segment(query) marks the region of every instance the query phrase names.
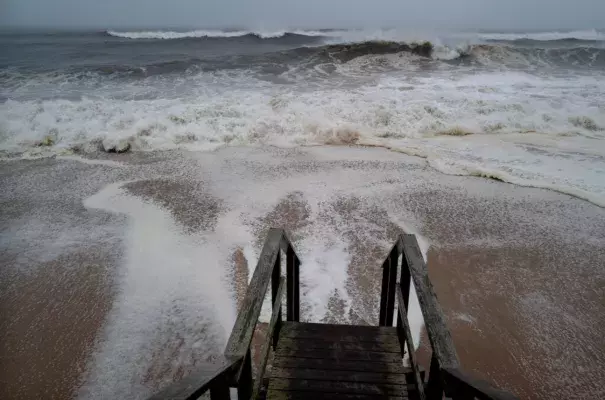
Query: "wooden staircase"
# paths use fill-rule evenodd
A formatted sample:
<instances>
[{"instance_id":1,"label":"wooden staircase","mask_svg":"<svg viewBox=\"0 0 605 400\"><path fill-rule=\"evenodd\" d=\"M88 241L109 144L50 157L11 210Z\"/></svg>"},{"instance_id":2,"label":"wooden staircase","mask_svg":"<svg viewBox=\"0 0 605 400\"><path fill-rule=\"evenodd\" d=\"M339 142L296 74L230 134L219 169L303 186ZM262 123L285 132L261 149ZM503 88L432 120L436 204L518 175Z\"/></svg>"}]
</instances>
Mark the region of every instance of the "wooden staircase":
<instances>
[{"instance_id":1,"label":"wooden staircase","mask_svg":"<svg viewBox=\"0 0 605 400\"><path fill-rule=\"evenodd\" d=\"M211 400L231 399L230 387L237 388L237 400L262 399L308 399L312 400L333 399L359 400L398 399L441 400L445 397L457 400L512 400L516 397L483 381L474 379L460 370L458 357L442 311L439 305L428 276L428 271L414 235L400 234L384 262L379 322L378 326L362 326L323 324L299 322L299 277L300 261L285 231L271 228L268 235L223 356L154 395L150 399L190 400L198 398L209 391ZM410 287L413 282L416 291L432 350L428 382L425 378L425 371L418 366L407 317ZM251 343L269 284L271 288L272 313L256 376L252 376ZM265 377L270 353L273 353L271 368ZM282 318L282 303L285 296L286 320ZM282 257L285 261L285 279L282 275ZM393 325L397 303L397 324ZM410 368L403 366L405 357Z\"/></svg>"}]
</instances>

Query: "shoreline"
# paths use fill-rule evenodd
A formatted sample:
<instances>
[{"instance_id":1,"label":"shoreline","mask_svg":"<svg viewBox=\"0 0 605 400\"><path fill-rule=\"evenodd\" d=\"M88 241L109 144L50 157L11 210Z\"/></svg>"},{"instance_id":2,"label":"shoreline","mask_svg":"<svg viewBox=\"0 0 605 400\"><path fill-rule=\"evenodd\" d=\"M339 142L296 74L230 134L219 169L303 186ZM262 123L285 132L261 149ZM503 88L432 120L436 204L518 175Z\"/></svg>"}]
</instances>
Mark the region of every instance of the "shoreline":
<instances>
[{"instance_id":1,"label":"shoreline","mask_svg":"<svg viewBox=\"0 0 605 400\"><path fill-rule=\"evenodd\" d=\"M474 166L447 168L438 165L443 161L432 156L428 150L421 150L417 147L383 142L379 139L362 137L358 134L352 142L334 143L310 143L281 147L277 145L263 144L263 146L286 150L336 146L341 147L366 148L377 148L425 160L427 166L435 171L447 176L477 177L502 182L521 187L549 190L583 200L605 209L605 197L582 189L521 178L500 170ZM58 153L48 152L25 157L0 157L0 163L7 162L16 162L26 160L52 159L77 161L87 164L97 165L120 166L120 159L145 157L145 154L152 154L190 152L202 151L211 153L218 152L231 148L257 148L261 145L233 146L224 143L205 150L193 150L179 147L163 150L140 150L119 154L100 151L81 154L77 153L60 151ZM469 137L481 136L481 134L470 134L462 137L440 137L439 140L463 141ZM601 153L594 152L591 156L605 156ZM509 133L505 136L515 135L515 133Z\"/></svg>"},{"instance_id":2,"label":"shoreline","mask_svg":"<svg viewBox=\"0 0 605 400\"><path fill-rule=\"evenodd\" d=\"M105 267L106 274L92 279L105 285L73 294L75 302L57 306L63 312L49 319L31 304L47 301L48 291L37 291L38 300L19 297L4 289L0 301L8 322L18 321L24 309L40 319L40 329L17 324L13 335L28 344L45 334L52 344L45 346L49 355L59 352L78 373L70 372L68 366L52 370L43 357L34 367L28 362L39 353L29 348L14 369L31 368L40 378L28 386L14 380L2 398L16 398L22 387L43 394L52 372L66 383L52 398L71 398L75 392L97 398L127 394L137 397L193 368L198 361L220 350L244 282L252 274L264 231L270 226L285 225L299 248L305 269L301 274L301 316L314 321L375 323L379 296L380 263L392 238L401 228L414 229L429 241L428 262L431 279L446 315L463 365L469 371L513 391L522 398L547 399L547 395L599 397L601 388L585 383L604 379L605 353L581 350L605 348L604 340L595 333L602 324L605 274L605 238L599 228L605 224L605 211L594 205L559 193L469 177L446 176L426 168L426 162L388 150L358 146L354 147L252 148L224 148L208 153L178 151L115 155L103 159L123 163L119 165L56 158L31 161L11 161L12 168L1 171L0 180L7 189L0 197L3 207L2 253L3 279L8 285L30 285L41 276L45 258L57 263L75 286L85 278L69 269L61 257L72 252L76 238L85 252L98 247L96 264ZM91 333L75 334L84 343L78 357L62 352L56 343L67 335L60 332L75 320ZM144 351L141 371L119 363L130 347ZM162 276L152 294L138 287L143 276ZM110 212L85 208L92 196L112 207ZM69 293L54 273L44 283L59 293ZM569 377L583 383L580 395L571 380L560 384L544 377ZM3 346L1 360L16 362L14 346ZM209 299L219 299L230 314L203 306ZM91 319L82 319L77 310L86 304L95 304ZM193 333L190 321L195 314L203 321L202 335ZM97 196L111 184L132 181L107 193L104 201ZM131 342L112 342L114 336L130 332ZM569 366L556 364L562 350ZM119 320L140 324L130 331ZM156 262L158 248L170 256ZM141 339L144 331L154 339L150 344ZM99 357L109 357L109 365L99 365ZM27 262L15 262L18 255L27 256ZM165 364L175 359L181 360L177 367ZM173 321L173 327L167 330L162 321ZM19 303L20 308L11 310L8 305ZM181 345L162 347L177 340ZM125 304L135 305L125 314ZM102 381L108 388L98 393ZM534 341L543 336L549 343ZM168 264L172 273L164 275Z\"/></svg>"}]
</instances>

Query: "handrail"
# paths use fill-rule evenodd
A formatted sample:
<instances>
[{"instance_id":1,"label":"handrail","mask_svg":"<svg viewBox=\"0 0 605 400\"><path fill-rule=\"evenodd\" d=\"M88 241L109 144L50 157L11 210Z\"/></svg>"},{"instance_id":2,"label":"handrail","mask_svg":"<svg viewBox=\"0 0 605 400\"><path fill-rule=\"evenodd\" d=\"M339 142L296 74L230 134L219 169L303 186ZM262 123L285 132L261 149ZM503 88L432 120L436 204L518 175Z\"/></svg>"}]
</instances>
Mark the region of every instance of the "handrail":
<instances>
[{"instance_id":1,"label":"handrail","mask_svg":"<svg viewBox=\"0 0 605 400\"><path fill-rule=\"evenodd\" d=\"M217 361L172 384L153 396L148 400L183 400L196 399L210 389L212 400L229 400L229 385L238 387L238 400L249 400L252 394L252 364L250 347L267 289L271 281L273 312L270 325L269 341L272 337L275 343L278 336L281 318L281 299L285 287L287 302L287 320L298 322L300 306L299 301L299 277L300 261L285 231L273 228L269 231L252 278L248 286L244 300L223 354ZM280 250L284 251L286 258L286 279L281 277L281 263ZM262 375L266 366L265 357L256 386L262 382Z\"/></svg>"},{"instance_id":2,"label":"handrail","mask_svg":"<svg viewBox=\"0 0 605 400\"><path fill-rule=\"evenodd\" d=\"M280 249L285 249L287 257L287 300L299 300L299 270L300 262L284 230L272 228L269 232L252 278L248 286L243 302L224 352L226 356L244 356L249 347L252 336L259 317L266 292L277 262ZM288 320L298 321L299 313L299 301L288 301Z\"/></svg>"},{"instance_id":3,"label":"handrail","mask_svg":"<svg viewBox=\"0 0 605 400\"><path fill-rule=\"evenodd\" d=\"M445 316L439 304L428 275L428 270L415 236L410 234L400 234L383 264L383 274L379 326L392 326L396 293L396 282L399 256L404 255L401 259L401 269L398 289L401 293L400 306L400 316L398 320L398 325L405 323L406 318L401 317L401 311L405 311L406 317L409 300L410 285L413 281L429 340L433 353L430 367L429 378L426 388L426 397L430 400L437 399L441 400L444 392L455 399L465 399L474 397L466 397L469 392L482 399L516 399L512 394L494 388L486 383L477 385L475 380L466 376L459 371L460 364L450 332L447 326ZM489 397L488 393L501 395L505 392L506 397ZM413 347L408 346L411 357ZM461 392L459 387L466 387L465 391ZM461 396L455 397L450 391Z\"/></svg>"},{"instance_id":4,"label":"handrail","mask_svg":"<svg viewBox=\"0 0 605 400\"><path fill-rule=\"evenodd\" d=\"M272 285L272 303L276 301L281 274L281 264L280 249L286 253L286 275L287 321L299 321L299 277L300 261L285 231L281 229L270 228L255 270L246 292L243 302L224 352L226 357L243 357L243 361L233 383L238 387L238 400L249 400L252 394L252 374L250 345L270 281ZM277 323L282 320L280 311Z\"/></svg>"},{"instance_id":5,"label":"handrail","mask_svg":"<svg viewBox=\"0 0 605 400\"><path fill-rule=\"evenodd\" d=\"M264 296L267 290L276 261L278 259L281 242L283 235L281 230L271 229L265 242L252 278L249 284L241 307L227 343L224 353L227 356L240 356L244 357L250 346L254 330L261 312Z\"/></svg>"},{"instance_id":6,"label":"handrail","mask_svg":"<svg viewBox=\"0 0 605 400\"><path fill-rule=\"evenodd\" d=\"M403 245L403 253L415 287L417 296L425 323L425 325L433 351L439 360L441 368L456 368L460 365L452 337L445 321L445 316L439 304L428 275L428 270L416 239L415 235L406 234L401 236L401 240Z\"/></svg>"},{"instance_id":7,"label":"handrail","mask_svg":"<svg viewBox=\"0 0 605 400\"><path fill-rule=\"evenodd\" d=\"M211 392L211 400L217 400L228 399L229 392L228 383L228 376L232 373L237 370L242 361L242 357L231 359L221 356L220 358L211 363L206 364L181 380L166 387L162 390L148 398L148 400L162 400L166 399L177 400L190 400L197 399L209 389Z\"/></svg>"}]
</instances>

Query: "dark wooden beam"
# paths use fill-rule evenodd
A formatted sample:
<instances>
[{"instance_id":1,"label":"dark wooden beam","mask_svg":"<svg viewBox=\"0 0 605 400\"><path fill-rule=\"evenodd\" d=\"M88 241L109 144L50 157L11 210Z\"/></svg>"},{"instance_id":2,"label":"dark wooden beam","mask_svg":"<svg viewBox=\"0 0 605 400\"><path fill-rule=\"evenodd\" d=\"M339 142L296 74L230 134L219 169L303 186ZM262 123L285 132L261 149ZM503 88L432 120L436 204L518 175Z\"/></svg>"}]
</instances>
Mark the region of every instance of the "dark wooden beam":
<instances>
[{"instance_id":1,"label":"dark wooden beam","mask_svg":"<svg viewBox=\"0 0 605 400\"><path fill-rule=\"evenodd\" d=\"M272 293L272 304L276 304L276 300L279 299L280 309L277 311L279 315L277 316L276 323L280 325L282 318L281 303L281 299L279 291L282 282L281 273L281 257L279 253L273 268L272 277L271 289ZM273 348L275 349L277 345L278 335L273 335Z\"/></svg>"},{"instance_id":2,"label":"dark wooden beam","mask_svg":"<svg viewBox=\"0 0 605 400\"><path fill-rule=\"evenodd\" d=\"M390 274L389 271L389 261L388 256L382 266L382 281L381 290L380 307L379 322L379 326L386 326L386 320L388 300L388 291Z\"/></svg>"},{"instance_id":3,"label":"dark wooden beam","mask_svg":"<svg viewBox=\"0 0 605 400\"><path fill-rule=\"evenodd\" d=\"M300 319L300 267L301 263L295 252L293 250L294 256L294 278L292 302L293 304L293 321L298 322Z\"/></svg>"},{"instance_id":4,"label":"dark wooden beam","mask_svg":"<svg viewBox=\"0 0 605 400\"><path fill-rule=\"evenodd\" d=\"M406 310L410 309L409 308L409 301L410 293L411 277L410 268L408 264L405 256L402 256L401 264L400 279L399 285L403 296L404 305ZM400 236L398 243L401 243L401 248L403 251L403 246L402 241Z\"/></svg>"},{"instance_id":5,"label":"dark wooden beam","mask_svg":"<svg viewBox=\"0 0 605 400\"><path fill-rule=\"evenodd\" d=\"M172 384L150 397L148 400L191 400L196 399L210 389L217 395L224 392L221 386L227 387L227 375L234 373L239 368L242 358L229 358L221 356L212 363L206 363L199 367L196 371L177 382Z\"/></svg>"},{"instance_id":6,"label":"dark wooden beam","mask_svg":"<svg viewBox=\"0 0 605 400\"><path fill-rule=\"evenodd\" d=\"M396 295L395 291L397 282L397 273L399 253L398 254L396 244L391 251L388 258L389 268L389 280L388 284L387 307L385 325L388 326L393 326L394 311Z\"/></svg>"},{"instance_id":7,"label":"dark wooden beam","mask_svg":"<svg viewBox=\"0 0 605 400\"><path fill-rule=\"evenodd\" d=\"M284 231L281 246L286 255L286 267L287 289L287 300L286 304L287 308L286 319L289 321L299 321L300 299L300 285L299 281L300 267L300 261L286 231Z\"/></svg>"},{"instance_id":8,"label":"dark wooden beam","mask_svg":"<svg viewBox=\"0 0 605 400\"><path fill-rule=\"evenodd\" d=\"M431 358L429 372L429 377L428 382L426 386L426 396L428 400L442 400L444 391L444 383L442 379L441 372L438 359L436 358L434 352Z\"/></svg>"},{"instance_id":9,"label":"dark wooden beam","mask_svg":"<svg viewBox=\"0 0 605 400\"><path fill-rule=\"evenodd\" d=\"M252 358L250 348L247 350L241 366L237 375L236 381L238 400L250 400L252 393L253 378L252 377Z\"/></svg>"},{"instance_id":10,"label":"dark wooden beam","mask_svg":"<svg viewBox=\"0 0 605 400\"><path fill-rule=\"evenodd\" d=\"M453 398L469 398L483 400L520 400L509 392L496 388L487 382L469 376L458 369L446 368L442 370L442 376L446 384L446 395Z\"/></svg>"},{"instance_id":11,"label":"dark wooden beam","mask_svg":"<svg viewBox=\"0 0 605 400\"><path fill-rule=\"evenodd\" d=\"M226 376L224 377L210 387L210 400L230 400L230 390L229 381Z\"/></svg>"}]
</instances>

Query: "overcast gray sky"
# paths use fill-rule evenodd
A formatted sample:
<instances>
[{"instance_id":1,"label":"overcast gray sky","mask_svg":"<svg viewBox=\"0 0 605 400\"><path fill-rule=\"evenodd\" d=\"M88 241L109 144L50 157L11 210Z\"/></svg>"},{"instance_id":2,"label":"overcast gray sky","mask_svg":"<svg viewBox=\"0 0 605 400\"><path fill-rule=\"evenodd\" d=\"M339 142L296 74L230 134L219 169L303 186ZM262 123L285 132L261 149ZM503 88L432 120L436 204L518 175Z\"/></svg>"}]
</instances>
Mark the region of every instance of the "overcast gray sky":
<instances>
[{"instance_id":1,"label":"overcast gray sky","mask_svg":"<svg viewBox=\"0 0 605 400\"><path fill-rule=\"evenodd\" d=\"M0 26L55 27L128 28L242 27L256 29L267 29L337 27L403 27L433 29L513 29L600 28L605 27L605 0L308 0L304 1L296 0L0 0Z\"/></svg>"}]
</instances>

